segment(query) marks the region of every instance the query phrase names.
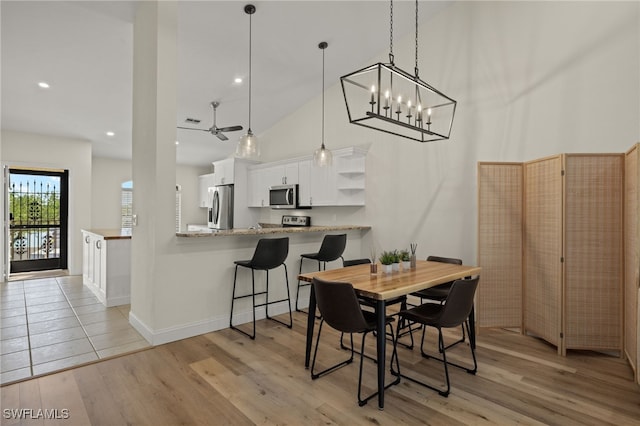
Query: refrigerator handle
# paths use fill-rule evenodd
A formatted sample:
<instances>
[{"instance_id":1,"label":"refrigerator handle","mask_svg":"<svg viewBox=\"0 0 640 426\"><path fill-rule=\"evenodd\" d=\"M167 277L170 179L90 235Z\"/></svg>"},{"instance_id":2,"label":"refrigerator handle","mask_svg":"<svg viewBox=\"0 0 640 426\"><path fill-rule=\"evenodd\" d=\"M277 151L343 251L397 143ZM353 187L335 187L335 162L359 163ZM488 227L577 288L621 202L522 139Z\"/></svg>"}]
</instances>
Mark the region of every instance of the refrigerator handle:
<instances>
[{"instance_id":1,"label":"refrigerator handle","mask_svg":"<svg viewBox=\"0 0 640 426\"><path fill-rule=\"evenodd\" d=\"M215 191L213 195L213 201L212 205L213 215L213 222L217 225L219 224L220 208L219 196L219 192Z\"/></svg>"}]
</instances>

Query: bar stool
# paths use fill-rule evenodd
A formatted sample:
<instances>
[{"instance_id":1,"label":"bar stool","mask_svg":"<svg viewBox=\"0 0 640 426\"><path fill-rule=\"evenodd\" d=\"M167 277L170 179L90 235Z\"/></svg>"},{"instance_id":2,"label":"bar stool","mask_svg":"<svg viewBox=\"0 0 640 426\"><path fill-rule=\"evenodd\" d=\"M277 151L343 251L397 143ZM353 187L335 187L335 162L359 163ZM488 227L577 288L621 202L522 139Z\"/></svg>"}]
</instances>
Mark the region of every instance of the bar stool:
<instances>
[{"instance_id":1,"label":"bar stool","mask_svg":"<svg viewBox=\"0 0 640 426\"><path fill-rule=\"evenodd\" d=\"M251 260L245 260L235 261L235 268L230 320L230 328L240 332L255 340L256 307L265 306L266 318L280 323L292 329L292 317L287 267L285 261L288 255L289 247L289 237L284 238L264 239L259 240ZM250 334L232 324L234 305L235 300L250 297L253 303L253 332ZM269 301L269 270L279 267L284 265L287 294L287 298L273 301ZM239 266L251 269L252 279L252 289L251 293L236 296L236 290L237 272ZM268 305L282 302L287 300L290 320L288 324L275 318L270 317L268 313ZM254 270L262 270L266 271L266 291L256 292ZM256 304L256 295L265 295L265 302Z\"/></svg>"},{"instance_id":2,"label":"bar stool","mask_svg":"<svg viewBox=\"0 0 640 426\"><path fill-rule=\"evenodd\" d=\"M347 234L339 234L335 235L325 235L318 253L313 253L301 254L299 276L302 272L302 265L304 259L314 260L318 262L318 271L322 270L321 263L324 263L324 268L326 271L326 262L334 261L339 258L343 260L342 255L345 251ZM299 299L299 291L301 286L308 286L312 283L298 281L296 296L296 311L301 312L298 301Z\"/></svg>"}]
</instances>

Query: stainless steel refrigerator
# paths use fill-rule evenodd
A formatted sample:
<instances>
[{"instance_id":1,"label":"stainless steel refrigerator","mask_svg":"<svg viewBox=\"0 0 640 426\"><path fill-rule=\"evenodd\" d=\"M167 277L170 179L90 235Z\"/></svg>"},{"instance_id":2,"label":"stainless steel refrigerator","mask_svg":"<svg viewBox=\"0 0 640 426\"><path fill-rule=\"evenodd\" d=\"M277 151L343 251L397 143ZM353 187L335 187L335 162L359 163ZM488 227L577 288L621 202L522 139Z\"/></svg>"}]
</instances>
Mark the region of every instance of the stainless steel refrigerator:
<instances>
[{"instance_id":1,"label":"stainless steel refrigerator","mask_svg":"<svg viewBox=\"0 0 640 426\"><path fill-rule=\"evenodd\" d=\"M219 230L232 229L233 227L234 196L233 185L219 185L221 186L210 187L208 190L208 227L214 229Z\"/></svg>"}]
</instances>

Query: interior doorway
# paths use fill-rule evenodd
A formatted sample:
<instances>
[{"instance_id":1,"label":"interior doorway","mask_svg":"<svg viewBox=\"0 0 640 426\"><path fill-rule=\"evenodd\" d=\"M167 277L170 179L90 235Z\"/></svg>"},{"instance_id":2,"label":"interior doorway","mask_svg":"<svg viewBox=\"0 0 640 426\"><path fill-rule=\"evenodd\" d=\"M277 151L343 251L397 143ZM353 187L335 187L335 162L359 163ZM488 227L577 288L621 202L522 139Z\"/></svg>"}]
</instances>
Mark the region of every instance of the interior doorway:
<instances>
[{"instance_id":1,"label":"interior doorway","mask_svg":"<svg viewBox=\"0 0 640 426\"><path fill-rule=\"evenodd\" d=\"M68 170L55 170L16 168L10 168L8 189L9 232L8 239L9 274L50 270L67 270L68 256Z\"/></svg>"}]
</instances>

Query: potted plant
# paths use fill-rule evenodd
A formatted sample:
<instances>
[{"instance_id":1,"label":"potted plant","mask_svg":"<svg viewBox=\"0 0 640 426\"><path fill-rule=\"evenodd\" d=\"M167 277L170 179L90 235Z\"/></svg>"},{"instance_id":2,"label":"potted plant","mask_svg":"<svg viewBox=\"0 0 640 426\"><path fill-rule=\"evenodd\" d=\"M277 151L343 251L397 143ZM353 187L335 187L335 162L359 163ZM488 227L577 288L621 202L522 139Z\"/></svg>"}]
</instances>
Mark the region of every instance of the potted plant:
<instances>
[{"instance_id":1,"label":"potted plant","mask_svg":"<svg viewBox=\"0 0 640 426\"><path fill-rule=\"evenodd\" d=\"M410 263L411 257L408 250L401 250L399 253L400 259L402 262L403 266L403 270L407 270L410 269Z\"/></svg>"},{"instance_id":2,"label":"potted plant","mask_svg":"<svg viewBox=\"0 0 640 426\"><path fill-rule=\"evenodd\" d=\"M393 272L394 271L399 271L400 269L399 265L400 265L401 258L399 252L396 250L392 251L394 258L392 265Z\"/></svg>"},{"instance_id":3,"label":"potted plant","mask_svg":"<svg viewBox=\"0 0 640 426\"><path fill-rule=\"evenodd\" d=\"M395 260L395 255L393 252L387 251L383 251L380 256L379 258L380 262L383 266L383 271L386 273L391 273L392 271L392 265Z\"/></svg>"}]
</instances>

